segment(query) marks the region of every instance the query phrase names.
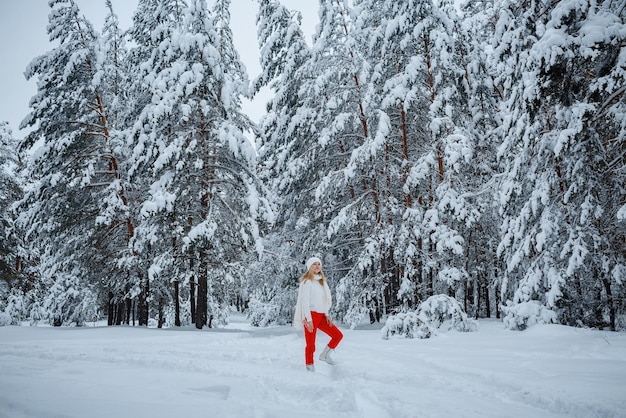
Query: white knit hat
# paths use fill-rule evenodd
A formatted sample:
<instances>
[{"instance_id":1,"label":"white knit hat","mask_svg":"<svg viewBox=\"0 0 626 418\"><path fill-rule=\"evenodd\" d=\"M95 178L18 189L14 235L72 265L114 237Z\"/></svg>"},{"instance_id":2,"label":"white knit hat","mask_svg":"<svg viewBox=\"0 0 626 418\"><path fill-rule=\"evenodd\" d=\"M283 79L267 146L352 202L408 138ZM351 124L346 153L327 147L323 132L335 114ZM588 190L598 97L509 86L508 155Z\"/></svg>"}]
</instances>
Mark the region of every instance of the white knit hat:
<instances>
[{"instance_id":1,"label":"white knit hat","mask_svg":"<svg viewBox=\"0 0 626 418\"><path fill-rule=\"evenodd\" d=\"M306 262L307 272L315 262L319 262L321 266L322 263L320 258L316 257L310 257Z\"/></svg>"}]
</instances>

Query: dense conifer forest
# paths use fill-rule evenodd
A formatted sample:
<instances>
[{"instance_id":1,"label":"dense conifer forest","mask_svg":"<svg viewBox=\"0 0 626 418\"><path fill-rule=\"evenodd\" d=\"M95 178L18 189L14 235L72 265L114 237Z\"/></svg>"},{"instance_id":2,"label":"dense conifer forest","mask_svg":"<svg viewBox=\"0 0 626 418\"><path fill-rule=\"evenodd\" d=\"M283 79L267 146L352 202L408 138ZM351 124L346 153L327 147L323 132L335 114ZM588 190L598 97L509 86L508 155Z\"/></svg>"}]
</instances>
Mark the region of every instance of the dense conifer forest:
<instances>
[{"instance_id":1,"label":"dense conifer forest","mask_svg":"<svg viewBox=\"0 0 626 418\"><path fill-rule=\"evenodd\" d=\"M522 329L539 322L617 330L626 328L626 1L622 0L401 0L319 0L319 23L312 42L305 40L300 17L276 0L258 0L257 28L262 74L251 80L234 46L230 22L234 7L232 0L139 0L131 29L122 30L109 0L105 26L95 29L72 0L49 0L49 52L34 58L24 73L38 84L22 126L32 131L18 140L4 122L0 126L0 322L75 325L106 317L111 325L212 327L226 322L233 308L245 313L255 326L290 323L299 279L307 256L319 255L335 296L334 315L347 326L414 311L434 294L452 296L471 318L499 317L509 329ZM261 123L254 122L242 111L242 101L265 88L273 92Z\"/></svg>"}]
</instances>

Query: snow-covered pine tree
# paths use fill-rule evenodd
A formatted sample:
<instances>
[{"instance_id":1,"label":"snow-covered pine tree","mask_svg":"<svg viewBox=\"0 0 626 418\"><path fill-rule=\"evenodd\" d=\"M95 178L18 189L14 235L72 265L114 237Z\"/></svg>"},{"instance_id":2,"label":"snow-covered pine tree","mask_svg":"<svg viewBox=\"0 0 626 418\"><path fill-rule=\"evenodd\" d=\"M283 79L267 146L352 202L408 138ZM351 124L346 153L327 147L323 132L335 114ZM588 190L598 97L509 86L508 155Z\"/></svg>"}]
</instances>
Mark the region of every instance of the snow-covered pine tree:
<instances>
[{"instance_id":1,"label":"snow-covered pine tree","mask_svg":"<svg viewBox=\"0 0 626 418\"><path fill-rule=\"evenodd\" d=\"M464 165L456 180L462 184L457 188L463 191L463 199L471 204L479 218L475 219L471 225L464 225L459 227L465 242L464 259L468 279L464 284L464 308L467 313L476 317L491 317L494 308L496 317L500 318L499 281L501 264L496 255L499 232L499 217L494 199L498 169L496 154L498 139L496 130L499 125L498 104L501 99L493 84L494 72L490 65L489 55L492 50L488 46L493 33L493 11L491 2L476 2L469 0L459 5L459 10L452 11L459 16L454 21L454 31L456 42L456 51L464 67L463 81L458 81L461 86L467 84L463 90L467 95L466 102L459 109L467 109L468 114L463 116L459 123L464 129L472 140L472 158L470 163Z\"/></svg>"},{"instance_id":2,"label":"snow-covered pine tree","mask_svg":"<svg viewBox=\"0 0 626 418\"><path fill-rule=\"evenodd\" d=\"M22 168L17 150L18 144L7 122L0 122L0 313L4 311L11 292L20 302L16 304L19 308L14 312L18 315L9 314L11 322L21 318L25 312L21 309L23 305L23 294L27 288L27 284L24 279L25 262L21 237L21 232L17 227L12 207L23 195L22 185L19 174Z\"/></svg>"},{"instance_id":3,"label":"snow-covered pine tree","mask_svg":"<svg viewBox=\"0 0 626 418\"><path fill-rule=\"evenodd\" d=\"M341 172L344 179L369 179L377 194L375 207L366 223L367 213L357 213L361 203L353 202L343 208L331 223L330 232L336 234L337 243L348 238L336 233L340 230L351 231L358 220L364 227L364 241L353 256L357 256L353 269L342 280L339 299L350 304L347 312L351 322L358 322L366 311L413 307L420 299L437 292L454 293L462 287L467 276L463 255L467 252L460 231L472 226L478 216L477 210L463 195L477 184L466 181L462 173L471 162L474 138L465 128L469 119L467 85L464 68L465 63L456 42L454 7L448 2L413 1L409 2L362 1L355 4L355 45L364 45L360 53L367 64L358 75L368 83L364 89L365 117L370 131L354 149L346 168ZM341 176L336 176L335 184L341 184Z\"/></svg>"},{"instance_id":4,"label":"snow-covered pine tree","mask_svg":"<svg viewBox=\"0 0 626 418\"><path fill-rule=\"evenodd\" d=\"M275 35L264 42L269 49L262 50L265 55L277 54L280 47L285 48L277 67L266 66L267 79L278 79L276 100L271 104L264 125L267 142L262 149L263 161L268 161L267 168L278 175L273 182L274 190L280 193L280 219L278 233L294 245L288 246L287 263L294 268L296 278L303 269L298 262L313 254L323 254L326 275L338 275L351 264L350 255L352 242L344 242L332 251L326 238L328 221L344 206L357 195L364 197L368 212L375 204L370 192L371 178L353 180L348 183L336 183L336 177L341 177L351 152L367 130L367 119L363 113L360 96L359 74L354 63L358 58L355 45L346 48L349 21L347 4L332 0L320 1L320 23L310 52L303 39L299 25L289 19L286 12L268 5L260 10L267 16L261 22L261 30L271 29ZM277 41L282 33L287 43ZM274 67L283 72L280 76L274 71ZM293 282L293 278L286 277L285 283Z\"/></svg>"},{"instance_id":5,"label":"snow-covered pine tree","mask_svg":"<svg viewBox=\"0 0 626 418\"><path fill-rule=\"evenodd\" d=\"M310 49L306 43L302 32L299 13L294 14L278 2L267 0L260 0L257 20L262 72L254 82L253 93L258 93L263 87L270 87L275 94L267 106L267 113L262 122L262 134L259 145L260 173L280 200L289 202L282 205L277 214L276 224L278 228L290 228L291 230L278 232L288 236L293 230L294 215L298 207L298 196L291 196L296 193L302 193L308 173L300 169L302 157L309 145L306 137L303 138L301 134L306 123L299 115L302 101L298 90L303 81L301 71L302 66L310 57Z\"/></svg>"},{"instance_id":6,"label":"snow-covered pine tree","mask_svg":"<svg viewBox=\"0 0 626 418\"><path fill-rule=\"evenodd\" d=\"M222 222L224 230L220 227L217 243L222 248L215 253L212 277L210 285L209 310L215 313L235 304L240 296L240 290L243 285L245 268L253 260L257 260L263 252L261 229L266 230L275 220L275 213L265 185L257 175L257 154L253 144L244 133L249 132L256 132L257 128L241 110L241 97L249 97L250 89L247 72L234 47L231 28L230 0L217 0L213 7L213 25L217 29L219 60L214 70L216 82L213 87L219 92L216 103L220 110L215 119L213 134L221 141L219 147L214 146L211 159L218 162L216 166L215 178L210 186L214 190L209 193L209 199L215 193L218 198L211 206L216 209L214 216ZM227 264L217 263L217 259L227 259ZM219 166L227 167L222 171Z\"/></svg>"},{"instance_id":7,"label":"snow-covered pine tree","mask_svg":"<svg viewBox=\"0 0 626 418\"><path fill-rule=\"evenodd\" d=\"M388 68L389 63L381 50L384 33L381 25L385 1L360 1L341 15L339 28L344 32L343 59L345 78L338 85L351 90L350 94L337 89L333 125L338 128L331 132L335 141L344 142L346 158L343 166L328 172L317 194L325 193L320 202L331 202L335 208L330 217L328 232L330 244L336 251L335 257L342 260L344 269L338 291L338 308L349 323L356 323L368 315L371 321L378 320L390 301L395 302L399 270L393 259L394 235L399 217L398 208L406 201L397 182L400 170L396 164L401 153L399 142L394 144L391 133L393 123L388 114L380 109L382 87L388 74L380 74Z\"/></svg>"},{"instance_id":8,"label":"snow-covered pine tree","mask_svg":"<svg viewBox=\"0 0 626 418\"><path fill-rule=\"evenodd\" d=\"M28 175L32 182L20 206L20 220L26 228L27 239L32 245L32 253L38 255L40 261L37 278L42 289L56 289L55 294L48 293L44 300L36 301L39 307L45 307L44 318L58 325L69 321L78 323L93 319L99 306L80 304L84 300L97 301L98 288L97 284L121 273L117 270L117 260L107 248L115 248L118 253L128 253L128 240L133 234L133 224L127 211L127 197L119 168L118 151L112 142L108 124L108 109L102 92L108 88L97 75L100 63L96 49L98 37L92 26L79 12L77 5L71 0L51 0L48 30L51 42L56 42L57 46L47 53L34 59L25 72L27 78L38 77L38 91L31 101L31 112L21 125L36 127L23 142L22 149L32 148L33 154Z\"/></svg>"},{"instance_id":9,"label":"snow-covered pine tree","mask_svg":"<svg viewBox=\"0 0 626 418\"><path fill-rule=\"evenodd\" d=\"M305 178L310 188L300 197L306 205L300 213L297 226L309 235L302 243L305 253L323 252L326 272L331 276L340 277L352 271L368 269L376 272L379 266L376 262L361 266L357 257L366 244L367 236L383 219L379 186L383 180L379 179L377 165L364 170L359 166L349 166L354 151L375 134L372 125L376 118L364 97L367 80L362 79L369 74L363 70L368 64L364 62L353 26L351 7L348 3L334 0L320 1L319 22L313 43L311 59L306 62L302 69L304 81L300 91L303 102L301 112L306 118L310 146L306 163L312 173ZM365 276L358 286L363 290L361 299L354 298L359 315L367 314L365 306L376 302L379 288L370 279L374 274ZM348 310L342 307L342 295L339 291L338 307L344 317ZM374 258L380 252L373 248Z\"/></svg>"},{"instance_id":10,"label":"snow-covered pine tree","mask_svg":"<svg viewBox=\"0 0 626 418\"><path fill-rule=\"evenodd\" d=\"M298 90L303 82L301 68L311 55L310 48L305 40L301 27L301 17L299 13L293 12L274 0L260 0L257 22L262 72L253 83L253 93L257 93L263 88L270 88L274 95L267 105L267 113L263 120L258 147L259 159L259 174L271 190L277 211L272 231L265 239L265 250L258 262L251 262L247 276L250 280L246 288L250 299L247 314L254 324L286 323L292 320L296 294L297 278L302 274L304 257L301 244L308 231L297 227L298 214L308 199L301 198L309 189L310 168L303 169L310 147L310 137L301 108L302 100Z\"/></svg>"},{"instance_id":11,"label":"snow-covered pine tree","mask_svg":"<svg viewBox=\"0 0 626 418\"><path fill-rule=\"evenodd\" d=\"M188 6L182 2L170 0L167 15L148 18L136 15L135 23L159 24L151 30L135 26L133 33L140 49L135 55L147 59L138 63L149 98L141 100L144 105L134 125L133 136L135 140L133 175L150 180L149 193L144 199L142 209L143 220L136 236L140 250L151 257L148 280L151 289L165 292L166 281L193 281L190 297L195 298L194 324L199 328L223 318L242 277L242 262L248 252L261 251L258 220L264 217L271 220L272 213L255 173L256 157L253 145L243 133L251 129L251 122L241 111L241 96L248 95L247 75L233 46L229 12L230 2L226 0L216 1L210 11L205 0L192 0ZM163 37L141 38L140 34L156 32ZM186 268L193 271L192 277L185 275Z\"/></svg>"},{"instance_id":12,"label":"snow-covered pine tree","mask_svg":"<svg viewBox=\"0 0 626 418\"><path fill-rule=\"evenodd\" d=\"M617 328L618 316L624 313L624 224L616 216L626 196L624 186L625 101L624 76L624 6L611 1L588 2L575 0L564 0L547 3L531 1L523 8L516 3L501 2L494 43L503 76L497 81L504 91L502 144L498 154L506 163L505 178L500 187L500 200L504 217L499 251L506 263L506 278L502 291L507 300L505 323L511 328L522 329L534 323L551 321L574 325Z\"/></svg>"},{"instance_id":13,"label":"snow-covered pine tree","mask_svg":"<svg viewBox=\"0 0 626 418\"><path fill-rule=\"evenodd\" d=\"M184 264L185 260L180 250L185 214L167 212L165 206L172 205L173 196L165 192L170 174L167 170L159 172L169 162L167 152L177 134L174 127L179 123L180 115L171 114L171 110L179 105L176 97L167 97L164 91L175 86L166 84L166 76L177 56L173 56L172 43L177 41L177 35L182 29L186 3L181 0L141 0L133 16L133 25L129 31L130 41L135 45L129 52L133 78L129 87L132 110L129 120L130 131L128 144L133 150L128 162L130 176L139 191L137 212L140 220L133 241L137 257L128 263L135 266L138 276L133 288L127 290L132 295L138 295L138 313L140 325L148 325L148 318L159 314L158 307L167 296L180 290L181 278L173 265L175 259ZM173 323L179 323L180 318L173 318ZM178 299L170 301L174 304L180 303Z\"/></svg>"},{"instance_id":14,"label":"snow-covered pine tree","mask_svg":"<svg viewBox=\"0 0 626 418\"><path fill-rule=\"evenodd\" d=\"M0 324L7 325L13 324L18 325L23 321L31 319L39 313L36 301L43 300L35 279L39 262L37 252L25 242L23 223L19 222L19 203L24 195L24 188L26 184L27 169L23 163L28 160L19 150L19 140L15 138L7 122L0 122L0 258L0 317Z\"/></svg>"},{"instance_id":15,"label":"snow-covered pine tree","mask_svg":"<svg viewBox=\"0 0 626 418\"><path fill-rule=\"evenodd\" d=\"M411 162L411 169L405 186L416 191L418 195L415 208L424 212L416 218L412 214L406 218L412 220L411 229L420 231L420 249L423 266L420 279L422 285L426 284L426 292L421 294L422 299L432 293L445 293L467 302L467 283L474 283L467 270L468 242L466 238L476 228L480 214L475 204L467 197L478 189L480 179L467 176L474 163L476 137L470 127L472 122L466 58L461 40L462 16L458 14L454 3L447 0L429 2L422 1L415 5L415 11L407 11L419 24L417 30L409 31L403 41L408 42L410 38L419 47L411 59L421 78L414 83L414 88L421 85L420 95L428 100L427 126L423 128L424 140Z\"/></svg>"},{"instance_id":16,"label":"snow-covered pine tree","mask_svg":"<svg viewBox=\"0 0 626 418\"><path fill-rule=\"evenodd\" d=\"M119 26L119 20L112 7L110 0L106 1L108 11L99 41L96 46L96 56L98 60L98 71L95 76L102 87L100 91L103 102L107 104L107 121L110 147L117 155L116 163L120 178L124 185L124 193L127 204L126 211L129 221L132 216L133 222L127 225L127 230L133 233L139 220L136 213L137 199L135 195L138 186L129 184L127 176L128 171L127 162L130 152L126 142L129 120L133 106L129 92L132 81L132 74L129 68L128 51L126 45L126 38ZM136 252L132 247L132 241L128 241L129 249L121 252L118 244L113 243L105 251L116 260L117 271L101 282L100 291L100 298L106 301L108 325L135 324L135 316L136 298L131 298L130 290L138 280L136 270ZM117 222L113 212L109 211L99 218L99 223L106 228L114 227ZM103 248L101 254L106 253ZM129 235L128 240L133 236Z\"/></svg>"},{"instance_id":17,"label":"snow-covered pine tree","mask_svg":"<svg viewBox=\"0 0 626 418\"><path fill-rule=\"evenodd\" d=\"M132 78L130 71L126 36L119 26L119 20L112 7L111 0L106 0L107 12L99 41L98 48L99 71L97 75L103 79L101 84L108 87L102 91L103 100L108 104L108 122L111 140L115 148L125 146L125 142L118 138L123 137L129 115L128 109L133 107L129 105L131 99L127 90ZM128 151L124 150L123 155Z\"/></svg>"}]
</instances>

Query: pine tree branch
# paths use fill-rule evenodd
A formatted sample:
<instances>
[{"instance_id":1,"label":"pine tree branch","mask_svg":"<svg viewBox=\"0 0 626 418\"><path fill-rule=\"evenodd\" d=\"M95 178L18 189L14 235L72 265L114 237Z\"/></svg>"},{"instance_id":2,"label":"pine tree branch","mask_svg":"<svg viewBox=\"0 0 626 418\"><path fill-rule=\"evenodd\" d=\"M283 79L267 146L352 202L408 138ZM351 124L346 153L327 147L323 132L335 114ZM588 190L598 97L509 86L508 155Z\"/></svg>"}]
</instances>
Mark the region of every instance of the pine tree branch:
<instances>
[{"instance_id":1,"label":"pine tree branch","mask_svg":"<svg viewBox=\"0 0 626 418\"><path fill-rule=\"evenodd\" d=\"M620 96L626 92L626 85L620 88L611 94L600 107L596 113L596 115L594 119L593 120L594 122L598 120L610 105Z\"/></svg>"}]
</instances>

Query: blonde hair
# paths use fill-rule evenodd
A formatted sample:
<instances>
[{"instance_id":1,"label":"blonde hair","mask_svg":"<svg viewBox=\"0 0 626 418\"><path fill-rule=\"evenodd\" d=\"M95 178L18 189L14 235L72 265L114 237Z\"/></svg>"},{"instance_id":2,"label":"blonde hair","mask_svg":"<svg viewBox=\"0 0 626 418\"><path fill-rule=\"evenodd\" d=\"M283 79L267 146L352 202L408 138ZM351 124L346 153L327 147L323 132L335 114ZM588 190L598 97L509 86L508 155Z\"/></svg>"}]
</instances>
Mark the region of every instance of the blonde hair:
<instances>
[{"instance_id":1,"label":"blonde hair","mask_svg":"<svg viewBox=\"0 0 626 418\"><path fill-rule=\"evenodd\" d=\"M304 282L307 280L314 280L314 275L316 275L309 270L307 270L300 278L300 282ZM321 278L320 282L323 286L326 280L324 273L322 272L324 271L320 271Z\"/></svg>"}]
</instances>

